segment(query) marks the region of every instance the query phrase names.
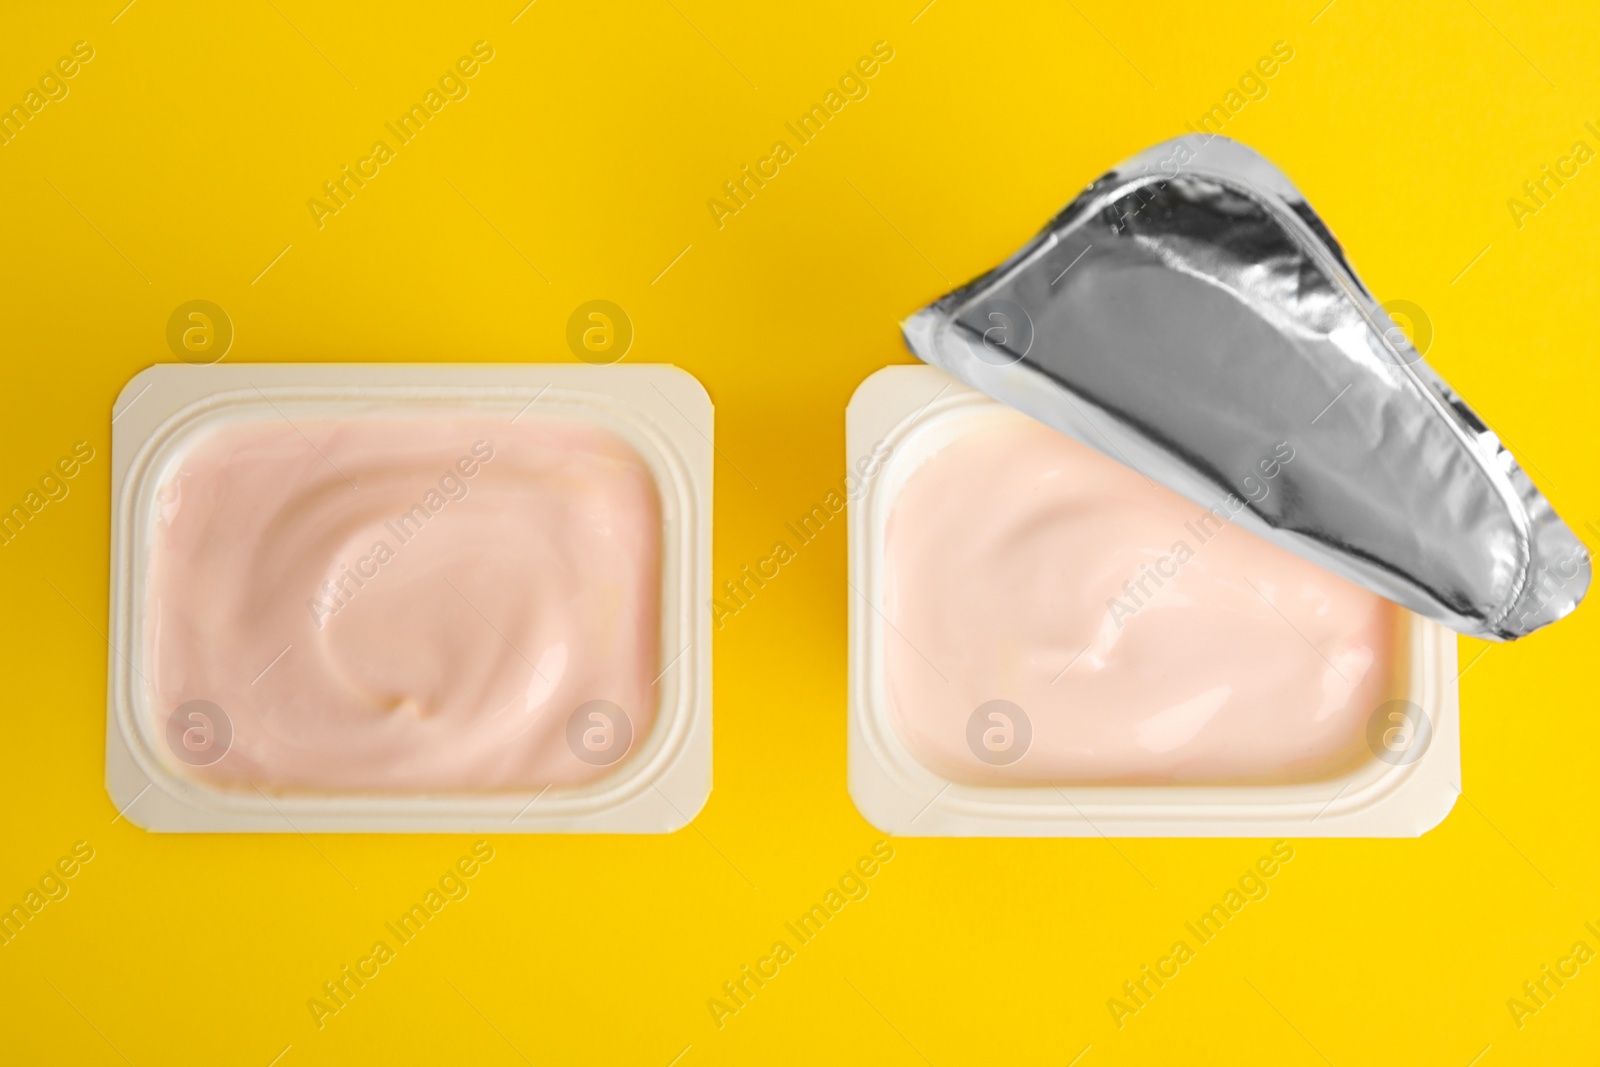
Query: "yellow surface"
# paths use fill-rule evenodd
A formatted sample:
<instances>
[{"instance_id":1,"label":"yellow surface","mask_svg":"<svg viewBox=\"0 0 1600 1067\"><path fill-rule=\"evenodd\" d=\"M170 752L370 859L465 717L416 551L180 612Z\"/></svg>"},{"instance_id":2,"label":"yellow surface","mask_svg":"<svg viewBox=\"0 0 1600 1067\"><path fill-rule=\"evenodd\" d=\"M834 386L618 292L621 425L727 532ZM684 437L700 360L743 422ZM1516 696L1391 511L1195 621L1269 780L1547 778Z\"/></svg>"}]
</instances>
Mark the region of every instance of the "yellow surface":
<instances>
[{"instance_id":1,"label":"yellow surface","mask_svg":"<svg viewBox=\"0 0 1600 1067\"><path fill-rule=\"evenodd\" d=\"M1295 54L1224 130L1269 154L1309 193L1378 295L1425 308L1434 333L1429 357L1505 437L1591 544L1600 536L1595 332L1600 166L1592 161L1520 226L1506 201L1600 126L1600 31L1591 4L1455 0L1395 9L1359 0L1269 6L935 3L762 5L656 0L600 7L555 0L343 10L302 0L11 5L0 41L0 100L18 101L81 39L94 56L0 153L6 220L0 278L2 499L16 501L82 439L97 455L0 556L8 701L0 760L0 902L18 901L80 840L94 856L0 955L0 1060L31 1064L635 1063L1012 1063L1559 1064L1589 1062L1600 1037L1600 962L1590 962L1519 1029L1506 1002L1600 929L1594 607L1524 644L1462 643L1465 798L1442 826L1419 841L1304 841L1251 905L1119 1030L1106 1006L1235 883L1271 841L899 840L869 887L719 1030L707 1005L879 841L845 794L845 535L832 526L716 636L716 791L691 830L655 838L491 836L494 859L320 1031L307 1004L473 846L473 837L151 836L118 819L103 790L109 404L127 377L171 354L166 321L187 300L213 300L235 325L230 360L568 360L567 319L586 300L613 300L634 322L631 361L673 361L701 377L717 403L716 579L757 558L842 475L844 403L862 377L906 356L894 320L1012 251L1089 179L1210 110L1281 39ZM752 164L878 40L894 52L856 100L719 231L706 201ZM321 230L307 204L480 39L495 58Z\"/></svg>"}]
</instances>

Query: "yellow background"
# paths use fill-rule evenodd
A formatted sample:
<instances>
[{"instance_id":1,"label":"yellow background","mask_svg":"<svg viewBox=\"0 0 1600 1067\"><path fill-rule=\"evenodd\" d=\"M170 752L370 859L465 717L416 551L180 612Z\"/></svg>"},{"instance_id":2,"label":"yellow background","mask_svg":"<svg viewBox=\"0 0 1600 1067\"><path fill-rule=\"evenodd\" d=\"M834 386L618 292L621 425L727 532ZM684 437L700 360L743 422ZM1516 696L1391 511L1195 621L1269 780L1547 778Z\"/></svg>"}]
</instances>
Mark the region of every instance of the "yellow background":
<instances>
[{"instance_id":1,"label":"yellow background","mask_svg":"<svg viewBox=\"0 0 1600 1067\"><path fill-rule=\"evenodd\" d=\"M1105 1002L1171 945L1271 844L1252 840L901 840L870 888L719 1031L705 1005L878 840L845 793L845 532L832 526L716 636L715 793L693 827L668 837L491 837L497 856L431 926L319 1032L305 1004L472 845L472 837L156 836L117 820L103 788L110 403L130 374L172 356L163 336L172 309L200 297L225 307L238 331L229 361L568 360L566 318L590 298L620 303L637 329L629 361L672 361L699 376L717 403L716 579L757 558L842 475L845 400L876 367L906 360L895 320L1008 254L1100 171L1206 113L1280 39L1295 55L1225 129L1282 165L1324 215L1379 298L1417 302L1436 331L1429 357L1506 439L1588 542L1597 538L1595 339L1600 164L1590 163L1519 230L1505 202L1600 123L1600 31L1591 4L1460 0L1396 7L1359 0L1242 5L934 2L763 5L681 0L387 5L249 1L10 5L0 37L0 102L17 101L76 40L96 56L0 155L5 224L0 269L0 498L8 507L81 438L100 455L0 556L7 695L0 746L0 904L15 901L77 840L96 856L0 956L0 1060L32 1064L640 1063L1041 1063L1485 1064L1589 1063L1600 1038L1600 962L1592 962L1519 1031L1505 1002L1600 923L1594 608L1516 646L1461 642L1465 802L1421 841L1297 841L1294 862L1141 1013L1116 1029ZM469 89L320 231L305 205L479 39L496 49ZM869 88L719 232L705 204L880 39L896 50Z\"/></svg>"}]
</instances>

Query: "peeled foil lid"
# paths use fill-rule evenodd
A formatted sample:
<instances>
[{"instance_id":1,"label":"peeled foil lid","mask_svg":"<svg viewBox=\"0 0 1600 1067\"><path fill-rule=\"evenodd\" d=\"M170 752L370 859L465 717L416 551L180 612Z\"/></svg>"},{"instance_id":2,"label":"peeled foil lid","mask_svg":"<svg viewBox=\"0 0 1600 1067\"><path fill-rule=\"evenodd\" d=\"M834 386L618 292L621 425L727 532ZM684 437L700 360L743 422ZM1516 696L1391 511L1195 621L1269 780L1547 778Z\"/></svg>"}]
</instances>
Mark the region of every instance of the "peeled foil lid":
<instances>
[{"instance_id":1,"label":"peeled foil lid","mask_svg":"<svg viewBox=\"0 0 1600 1067\"><path fill-rule=\"evenodd\" d=\"M1002 265L909 317L902 329L917 357L1306 559L1464 634L1497 641L1521 637L1574 611L1590 583L1589 553L1495 435L1430 367L1356 276L1332 234L1285 175L1257 153L1225 138L1192 134L1134 156L1089 186L1032 241Z\"/></svg>"}]
</instances>

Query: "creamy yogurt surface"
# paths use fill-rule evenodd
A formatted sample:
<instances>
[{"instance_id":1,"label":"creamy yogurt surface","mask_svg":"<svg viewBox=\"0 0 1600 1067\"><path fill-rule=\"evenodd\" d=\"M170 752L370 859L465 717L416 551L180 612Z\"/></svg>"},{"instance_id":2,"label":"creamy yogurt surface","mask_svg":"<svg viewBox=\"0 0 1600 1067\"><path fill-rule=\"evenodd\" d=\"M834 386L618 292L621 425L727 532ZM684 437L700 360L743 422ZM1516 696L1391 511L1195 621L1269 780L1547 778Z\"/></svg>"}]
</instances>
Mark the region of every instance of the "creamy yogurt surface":
<instances>
[{"instance_id":1,"label":"creamy yogurt surface","mask_svg":"<svg viewBox=\"0 0 1600 1067\"><path fill-rule=\"evenodd\" d=\"M381 793L517 791L586 783L604 775L648 732L655 714L660 625L661 505L653 475L631 445L609 430L576 419L529 417L513 422L462 417L242 423L217 428L189 445L157 491L145 603L150 621L145 673L154 735L162 737L173 710L198 699L222 708L233 736L225 757L184 771L211 783L266 790Z\"/></svg>"},{"instance_id":2,"label":"creamy yogurt surface","mask_svg":"<svg viewBox=\"0 0 1600 1067\"><path fill-rule=\"evenodd\" d=\"M1306 781L1343 773L1371 755L1365 743L1367 721L1383 702L1404 695L1401 649L1408 616L1393 604L1233 525L1225 503L1211 512L1066 436L1014 413L983 421L939 450L910 474L891 506L884 549L884 676L892 721L913 755L952 780L974 783L1205 784ZM1266 450L1247 476L1248 492L1272 492L1294 449L1286 442Z\"/></svg>"}]
</instances>

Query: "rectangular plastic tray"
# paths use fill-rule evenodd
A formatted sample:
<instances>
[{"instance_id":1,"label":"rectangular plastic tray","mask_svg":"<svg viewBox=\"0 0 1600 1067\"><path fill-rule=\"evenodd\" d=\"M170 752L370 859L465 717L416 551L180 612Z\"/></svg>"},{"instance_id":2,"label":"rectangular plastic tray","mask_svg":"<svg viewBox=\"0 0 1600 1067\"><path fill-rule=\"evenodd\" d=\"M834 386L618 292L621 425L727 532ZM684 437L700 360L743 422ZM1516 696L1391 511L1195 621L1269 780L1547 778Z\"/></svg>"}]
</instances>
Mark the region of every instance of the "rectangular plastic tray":
<instances>
[{"instance_id":1,"label":"rectangular plastic tray","mask_svg":"<svg viewBox=\"0 0 1600 1067\"><path fill-rule=\"evenodd\" d=\"M1424 709L1432 733L1421 756L1394 764L1374 758L1342 777L1298 784L1201 786L977 786L952 782L919 763L896 732L887 701L883 673L885 623L877 607L883 603L885 530L896 496L910 474L935 451L987 419L1012 410L931 366L896 366L876 372L857 389L846 412L847 457L865 456L884 443L891 457L849 508L849 788L857 808L879 829L902 836L1352 836L1417 836L1441 822L1461 793L1455 635L1437 623L1409 613L1409 700Z\"/></svg>"},{"instance_id":2,"label":"rectangular plastic tray","mask_svg":"<svg viewBox=\"0 0 1600 1067\"><path fill-rule=\"evenodd\" d=\"M685 826L705 803L711 788L710 583L713 406L694 377L672 366L301 364L161 365L147 369L130 380L114 406L112 434L112 536L106 784L114 804L129 820L148 829L164 831L611 832L663 833ZM213 788L185 775L155 735L146 685L146 574L155 495L165 473L197 435L226 421L427 417L430 411L481 413L486 420L511 420L536 402L539 412L592 421L620 435L639 452L657 481L663 522L659 702L653 726L612 773L586 786L531 793L372 795L277 793Z\"/></svg>"}]
</instances>

